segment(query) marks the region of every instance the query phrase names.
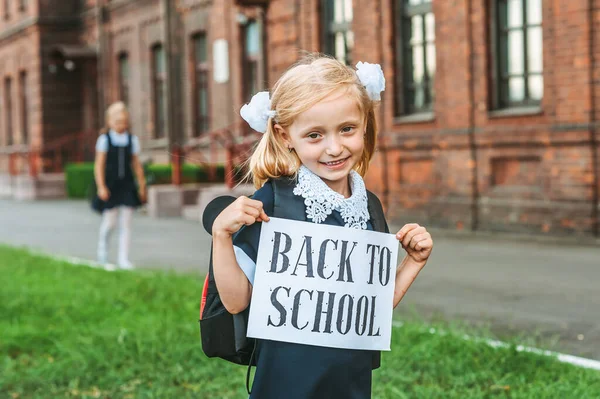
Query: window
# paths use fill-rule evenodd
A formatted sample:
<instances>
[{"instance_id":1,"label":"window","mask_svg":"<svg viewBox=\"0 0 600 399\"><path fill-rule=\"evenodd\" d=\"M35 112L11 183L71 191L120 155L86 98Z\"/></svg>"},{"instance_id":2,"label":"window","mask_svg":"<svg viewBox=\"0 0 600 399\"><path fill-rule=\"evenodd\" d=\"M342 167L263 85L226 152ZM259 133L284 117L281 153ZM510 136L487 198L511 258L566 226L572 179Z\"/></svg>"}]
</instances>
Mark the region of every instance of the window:
<instances>
[{"instance_id":1,"label":"window","mask_svg":"<svg viewBox=\"0 0 600 399\"><path fill-rule=\"evenodd\" d=\"M118 58L119 78L119 92L120 98L125 104L129 104L129 82L130 76L129 65L129 61L127 53L121 53Z\"/></svg>"},{"instance_id":2,"label":"window","mask_svg":"<svg viewBox=\"0 0 600 399\"><path fill-rule=\"evenodd\" d=\"M27 79L27 74L25 71L21 71L19 76L20 106L20 115L22 135L22 143L24 144L28 143L29 139L29 122L28 117L29 113L28 104Z\"/></svg>"},{"instance_id":3,"label":"window","mask_svg":"<svg viewBox=\"0 0 600 399\"><path fill-rule=\"evenodd\" d=\"M494 53L495 57L493 78L494 82L493 108L506 108L510 107L538 105L543 97L542 12L542 0L498 0L492 14L494 28L492 34L495 49Z\"/></svg>"},{"instance_id":4,"label":"window","mask_svg":"<svg viewBox=\"0 0 600 399\"><path fill-rule=\"evenodd\" d=\"M259 63L262 57L262 44L260 28L258 22L255 20L250 20L243 29L243 41L244 45L243 54L243 61L242 70L244 74L244 102L248 102L252 96L257 93L260 89L261 76L259 70Z\"/></svg>"},{"instance_id":5,"label":"window","mask_svg":"<svg viewBox=\"0 0 600 399\"><path fill-rule=\"evenodd\" d=\"M351 28L353 17L353 7L352 0L322 0L321 6L322 18L322 36L321 40L322 52L333 56L340 61L348 65L352 64L352 53L354 46L354 36Z\"/></svg>"},{"instance_id":6,"label":"window","mask_svg":"<svg viewBox=\"0 0 600 399\"><path fill-rule=\"evenodd\" d=\"M4 95L5 109L5 130L7 137L7 145L13 145L13 134L12 111L12 80L10 77L6 77L4 83L4 87L5 91Z\"/></svg>"},{"instance_id":7,"label":"window","mask_svg":"<svg viewBox=\"0 0 600 399\"><path fill-rule=\"evenodd\" d=\"M194 120L194 132L195 136L199 136L210 129L209 108L209 72L208 55L206 33L199 33L192 37L194 69L193 89L194 103L194 108L193 112Z\"/></svg>"},{"instance_id":8,"label":"window","mask_svg":"<svg viewBox=\"0 0 600 399\"><path fill-rule=\"evenodd\" d=\"M152 84L153 106L154 138L162 138L166 137L166 103L165 99L166 91L166 67L165 52L161 44L152 47Z\"/></svg>"},{"instance_id":9,"label":"window","mask_svg":"<svg viewBox=\"0 0 600 399\"><path fill-rule=\"evenodd\" d=\"M396 82L396 94L395 113L399 116L432 111L435 97L434 83L436 70L435 21L431 6L431 0L396 0L396 70L398 74Z\"/></svg>"}]
</instances>

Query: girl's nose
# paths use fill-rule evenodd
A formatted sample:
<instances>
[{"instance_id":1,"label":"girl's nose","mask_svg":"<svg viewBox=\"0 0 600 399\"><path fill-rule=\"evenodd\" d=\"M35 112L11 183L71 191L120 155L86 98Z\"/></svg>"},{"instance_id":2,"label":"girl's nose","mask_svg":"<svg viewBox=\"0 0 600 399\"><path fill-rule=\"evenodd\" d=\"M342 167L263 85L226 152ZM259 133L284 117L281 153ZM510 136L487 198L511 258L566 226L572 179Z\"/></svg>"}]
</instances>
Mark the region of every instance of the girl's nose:
<instances>
[{"instance_id":1,"label":"girl's nose","mask_svg":"<svg viewBox=\"0 0 600 399\"><path fill-rule=\"evenodd\" d=\"M340 155L343 151L343 146L340 139L337 135L332 135L329 139L327 145L328 143L326 150L327 155L334 157Z\"/></svg>"}]
</instances>

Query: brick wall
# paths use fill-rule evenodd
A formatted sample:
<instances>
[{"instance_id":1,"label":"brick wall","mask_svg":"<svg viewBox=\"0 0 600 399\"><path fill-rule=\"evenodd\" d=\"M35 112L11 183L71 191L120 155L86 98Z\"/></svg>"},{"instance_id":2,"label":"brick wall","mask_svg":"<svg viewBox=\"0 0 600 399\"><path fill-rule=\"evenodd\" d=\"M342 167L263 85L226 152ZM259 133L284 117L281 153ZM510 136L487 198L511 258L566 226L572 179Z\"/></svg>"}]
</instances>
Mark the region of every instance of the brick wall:
<instances>
[{"instance_id":1,"label":"brick wall","mask_svg":"<svg viewBox=\"0 0 600 399\"><path fill-rule=\"evenodd\" d=\"M431 117L416 121L394 116L395 93L394 89L395 71L394 1L354 0L355 61L381 62L387 79L387 87L380 111L381 142L367 178L368 186L382 197L388 210L388 217L398 224L411 221L453 228L589 235L593 233L595 199L598 159L593 150L592 121L597 123L600 106L600 29L594 28L593 48L594 60L590 56L590 29L592 22L600 27L600 0L593 0L593 15L588 10L588 2L543 2L544 72L544 98L537 112L498 113L491 109L491 63L489 2L485 0L461 0L432 2L436 23L436 52L437 68L435 85L436 99ZM272 84L297 57L299 48L313 51L319 49L319 24L318 1L309 1L273 0L268 11L269 31L269 79Z\"/></svg>"},{"instance_id":2,"label":"brick wall","mask_svg":"<svg viewBox=\"0 0 600 399\"><path fill-rule=\"evenodd\" d=\"M54 73L50 68L53 47L58 44L77 44L74 30L65 29L61 26L51 25L40 26L41 70L41 86L43 117L43 142L50 142L64 136L78 132L82 130L83 122L81 107L83 100L82 96L83 92L82 88L85 76L80 60L74 60L76 69L69 71L60 65Z\"/></svg>"},{"instance_id":3,"label":"brick wall","mask_svg":"<svg viewBox=\"0 0 600 399\"><path fill-rule=\"evenodd\" d=\"M600 0L577 2L566 0L543 2L544 97L539 109L497 113L492 106L489 0L432 1L436 24L436 98L431 116L417 120L394 115L396 73L394 15L396 0L354 0L355 61L381 62L388 84L379 112L380 143L367 178L368 187L380 194L393 223L413 221L459 229L479 229L528 232L544 234L593 234L598 198L600 82ZM158 161L167 161L166 142L152 140L152 109L150 85L150 45L165 38L164 23L159 0L145 2L121 0L108 4L107 38L107 78L104 86L106 103L118 100L117 55L124 50L129 53L132 79L130 83L132 124L136 133L142 137L145 149ZM183 82L190 82L193 73L189 39L195 32L207 30L209 65L213 66L213 42L221 38L228 41L230 80L219 84L210 79L212 129L220 128L238 120L238 111L244 100L239 15L256 16L259 9L239 6L235 0L216 1L186 0L182 4L183 65L180 72ZM49 75L44 52L27 45L42 58L33 62L32 80L38 84L38 94L32 95L32 135L40 140L77 127L94 124L94 89L74 75L75 86ZM320 1L271 0L266 14L267 82L270 87L300 55L300 50L316 51L320 49ZM42 50L53 42L97 44L94 0L89 0L83 6L79 27L68 30L46 25L16 36L13 27L26 23L28 15L37 15L37 1L22 15L13 11L14 20L0 22L0 71L13 71L19 42L41 41ZM182 100L183 138L193 135L191 86L183 84ZM50 0L40 0L40 9L68 19L74 13L71 5L52 6ZM74 107L79 100L85 104L82 118L70 118L60 109ZM85 77L95 76L94 66L87 66Z\"/></svg>"}]
</instances>

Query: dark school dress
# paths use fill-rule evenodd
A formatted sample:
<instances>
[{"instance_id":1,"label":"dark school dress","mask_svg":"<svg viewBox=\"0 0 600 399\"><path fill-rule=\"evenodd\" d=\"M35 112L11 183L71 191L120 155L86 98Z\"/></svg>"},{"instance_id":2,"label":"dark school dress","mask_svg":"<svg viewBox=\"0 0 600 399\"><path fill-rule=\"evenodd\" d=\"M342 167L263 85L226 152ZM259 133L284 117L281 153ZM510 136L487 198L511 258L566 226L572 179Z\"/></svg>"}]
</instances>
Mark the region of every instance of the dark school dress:
<instances>
[{"instance_id":1,"label":"dark school dress","mask_svg":"<svg viewBox=\"0 0 600 399\"><path fill-rule=\"evenodd\" d=\"M92 208L99 212L119 206L125 206L135 208L139 207L141 203L138 193L131 166L132 156L132 135L128 133L128 141L127 146L123 147L114 146L111 141L110 134L106 133L108 146L105 169L105 183L111 195L107 201L103 201L96 195L92 203Z\"/></svg>"},{"instance_id":2,"label":"dark school dress","mask_svg":"<svg viewBox=\"0 0 600 399\"><path fill-rule=\"evenodd\" d=\"M266 340L257 340L256 354L257 364L250 399L329 399L333 398L356 399L371 398L372 364L372 351L331 348ZM256 223L249 226L244 226L233 236L233 245L242 249L255 264L257 255L261 223ZM274 207L274 195L271 183L267 182L252 198L261 201L267 215L272 216ZM333 211L324 222L324 224L344 226L344 222L339 212ZM373 230L371 223L368 223L368 229Z\"/></svg>"}]
</instances>

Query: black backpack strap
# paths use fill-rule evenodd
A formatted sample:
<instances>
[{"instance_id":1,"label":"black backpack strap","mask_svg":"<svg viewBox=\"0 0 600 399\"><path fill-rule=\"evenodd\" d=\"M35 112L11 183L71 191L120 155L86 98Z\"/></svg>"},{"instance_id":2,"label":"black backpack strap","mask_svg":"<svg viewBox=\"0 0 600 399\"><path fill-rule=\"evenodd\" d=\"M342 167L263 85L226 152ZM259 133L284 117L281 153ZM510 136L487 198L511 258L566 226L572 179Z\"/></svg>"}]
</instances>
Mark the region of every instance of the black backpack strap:
<instances>
[{"instance_id":1,"label":"black backpack strap","mask_svg":"<svg viewBox=\"0 0 600 399\"><path fill-rule=\"evenodd\" d=\"M274 209L273 216L275 217L302 221L306 221L306 217L304 201L302 197L294 194L293 191L297 183L296 179L284 177L271 180L274 193Z\"/></svg>"},{"instance_id":2,"label":"black backpack strap","mask_svg":"<svg viewBox=\"0 0 600 399\"><path fill-rule=\"evenodd\" d=\"M109 131L106 131L108 132L104 133L106 136L108 146L107 147L107 152L111 150L110 149L113 145L110 136Z\"/></svg>"},{"instance_id":3,"label":"black backpack strap","mask_svg":"<svg viewBox=\"0 0 600 399\"><path fill-rule=\"evenodd\" d=\"M250 358L247 370L246 381L246 387L248 395L251 395L252 390L250 387L250 378L251 370L252 366L257 364L256 363L255 354L258 340L254 339L254 345Z\"/></svg>"},{"instance_id":4,"label":"black backpack strap","mask_svg":"<svg viewBox=\"0 0 600 399\"><path fill-rule=\"evenodd\" d=\"M382 206L380 201L376 195L371 192L367 190L368 204L368 208L371 219L372 224L375 231L389 233L389 228L385 219L385 214Z\"/></svg>"}]
</instances>

